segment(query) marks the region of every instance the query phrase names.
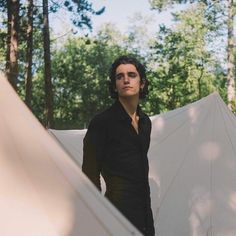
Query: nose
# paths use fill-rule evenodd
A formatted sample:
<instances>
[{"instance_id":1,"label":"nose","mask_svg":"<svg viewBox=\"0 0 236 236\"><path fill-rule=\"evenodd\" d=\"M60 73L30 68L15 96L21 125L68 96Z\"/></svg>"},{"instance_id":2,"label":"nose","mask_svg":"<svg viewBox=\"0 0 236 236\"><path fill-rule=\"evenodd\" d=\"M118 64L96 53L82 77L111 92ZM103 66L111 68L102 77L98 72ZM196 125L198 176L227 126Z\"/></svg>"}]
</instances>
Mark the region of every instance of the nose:
<instances>
[{"instance_id":1,"label":"nose","mask_svg":"<svg viewBox=\"0 0 236 236\"><path fill-rule=\"evenodd\" d=\"M126 73L124 76L124 82L125 84L129 83L129 77Z\"/></svg>"}]
</instances>

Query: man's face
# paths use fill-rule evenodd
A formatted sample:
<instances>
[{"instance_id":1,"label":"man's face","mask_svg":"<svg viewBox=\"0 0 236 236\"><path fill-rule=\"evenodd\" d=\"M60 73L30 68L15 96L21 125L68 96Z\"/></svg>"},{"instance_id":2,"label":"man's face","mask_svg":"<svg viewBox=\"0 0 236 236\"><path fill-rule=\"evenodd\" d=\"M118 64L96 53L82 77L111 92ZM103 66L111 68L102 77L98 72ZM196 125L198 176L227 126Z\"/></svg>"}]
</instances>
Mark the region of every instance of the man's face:
<instances>
[{"instance_id":1,"label":"man's face","mask_svg":"<svg viewBox=\"0 0 236 236\"><path fill-rule=\"evenodd\" d=\"M118 94L119 97L128 97L135 96L139 97L139 93L141 87L141 90L144 86L144 83L141 84L141 79L139 74L136 68L133 64L122 64L118 66L116 70L116 90Z\"/></svg>"}]
</instances>

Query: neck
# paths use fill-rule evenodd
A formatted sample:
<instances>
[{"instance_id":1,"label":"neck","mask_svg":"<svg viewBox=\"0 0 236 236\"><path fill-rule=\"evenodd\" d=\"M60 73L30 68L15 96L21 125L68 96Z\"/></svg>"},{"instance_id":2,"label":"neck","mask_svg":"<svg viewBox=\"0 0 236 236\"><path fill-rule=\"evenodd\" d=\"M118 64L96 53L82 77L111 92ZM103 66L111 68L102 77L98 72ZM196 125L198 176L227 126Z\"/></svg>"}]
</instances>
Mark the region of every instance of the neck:
<instances>
[{"instance_id":1,"label":"neck","mask_svg":"<svg viewBox=\"0 0 236 236\"><path fill-rule=\"evenodd\" d=\"M123 106L127 113L131 118L134 118L136 116L136 112L139 100L138 98L133 98L132 100L129 96L129 98L124 97L120 97L118 98L120 102Z\"/></svg>"}]
</instances>

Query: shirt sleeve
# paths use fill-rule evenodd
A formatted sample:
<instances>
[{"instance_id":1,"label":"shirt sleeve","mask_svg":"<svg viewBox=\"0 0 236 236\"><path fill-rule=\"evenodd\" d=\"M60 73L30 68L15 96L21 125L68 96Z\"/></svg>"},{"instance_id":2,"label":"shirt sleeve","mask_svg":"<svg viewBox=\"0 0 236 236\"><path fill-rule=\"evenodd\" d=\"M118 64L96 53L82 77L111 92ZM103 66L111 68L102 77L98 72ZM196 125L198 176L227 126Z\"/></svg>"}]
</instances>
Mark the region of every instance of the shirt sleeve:
<instances>
[{"instance_id":1,"label":"shirt sleeve","mask_svg":"<svg viewBox=\"0 0 236 236\"><path fill-rule=\"evenodd\" d=\"M83 141L83 159L82 170L98 189L101 191L101 187L100 176L102 165L102 161L104 156L105 140L106 135L105 133L104 122L96 118L90 122L90 123L86 134Z\"/></svg>"},{"instance_id":2,"label":"shirt sleeve","mask_svg":"<svg viewBox=\"0 0 236 236\"><path fill-rule=\"evenodd\" d=\"M149 117L146 115L145 124L145 131L147 139L146 138L147 150L147 152L150 146L151 133L152 127L152 123Z\"/></svg>"}]
</instances>

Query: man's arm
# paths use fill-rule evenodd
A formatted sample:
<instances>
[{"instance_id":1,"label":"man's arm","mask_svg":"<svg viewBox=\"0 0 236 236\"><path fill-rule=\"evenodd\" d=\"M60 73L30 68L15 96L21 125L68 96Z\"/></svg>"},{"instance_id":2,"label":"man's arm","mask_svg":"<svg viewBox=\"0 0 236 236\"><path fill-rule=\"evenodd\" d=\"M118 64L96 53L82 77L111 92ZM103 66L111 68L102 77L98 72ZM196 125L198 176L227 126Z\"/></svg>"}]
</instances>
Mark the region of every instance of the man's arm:
<instances>
[{"instance_id":1,"label":"man's arm","mask_svg":"<svg viewBox=\"0 0 236 236\"><path fill-rule=\"evenodd\" d=\"M105 131L103 122L102 122L95 118L90 123L87 132L83 141L83 159L82 170L98 189L101 191L100 172L101 174L102 164L102 160L104 155L105 139Z\"/></svg>"}]
</instances>

